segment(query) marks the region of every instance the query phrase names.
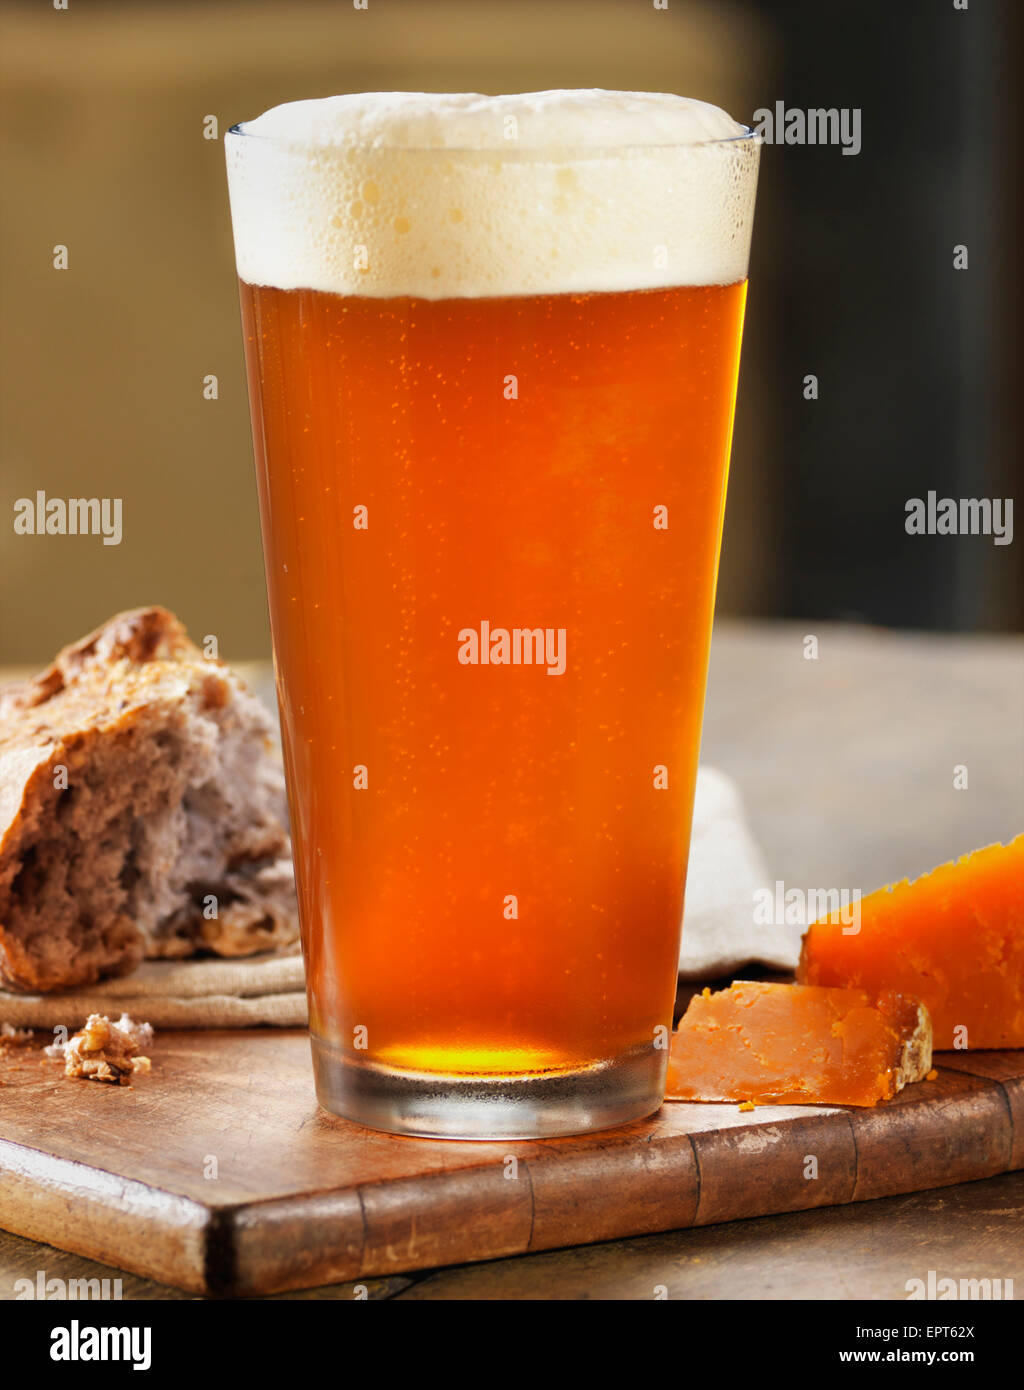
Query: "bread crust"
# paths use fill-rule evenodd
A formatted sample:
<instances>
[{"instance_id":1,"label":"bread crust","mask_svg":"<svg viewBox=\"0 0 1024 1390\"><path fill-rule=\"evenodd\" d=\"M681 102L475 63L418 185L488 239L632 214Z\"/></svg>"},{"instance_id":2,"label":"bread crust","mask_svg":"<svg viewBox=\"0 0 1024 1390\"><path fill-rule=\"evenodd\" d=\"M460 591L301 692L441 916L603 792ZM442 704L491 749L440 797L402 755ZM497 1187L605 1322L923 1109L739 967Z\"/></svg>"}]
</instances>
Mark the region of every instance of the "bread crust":
<instances>
[{"instance_id":1,"label":"bread crust","mask_svg":"<svg viewBox=\"0 0 1024 1390\"><path fill-rule=\"evenodd\" d=\"M0 978L14 988L47 992L129 972L146 956L188 955L200 950L236 956L292 944L299 935L282 771L272 720L225 663L204 657L175 616L159 606L123 612L62 651L40 675L0 691Z\"/></svg>"}]
</instances>

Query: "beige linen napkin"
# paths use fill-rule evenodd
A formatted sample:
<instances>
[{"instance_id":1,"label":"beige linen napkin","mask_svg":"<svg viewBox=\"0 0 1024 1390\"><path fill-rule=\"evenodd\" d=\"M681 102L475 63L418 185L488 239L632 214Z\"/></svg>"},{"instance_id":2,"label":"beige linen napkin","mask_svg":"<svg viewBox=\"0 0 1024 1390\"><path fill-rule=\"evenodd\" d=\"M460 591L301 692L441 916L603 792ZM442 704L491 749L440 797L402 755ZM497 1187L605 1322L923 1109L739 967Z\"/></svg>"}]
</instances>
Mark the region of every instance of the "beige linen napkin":
<instances>
[{"instance_id":1,"label":"beige linen napkin","mask_svg":"<svg viewBox=\"0 0 1024 1390\"><path fill-rule=\"evenodd\" d=\"M161 1029L180 1029L306 1025L307 1016L302 959L299 954L269 955L243 960L204 959L144 962L133 974L82 988L45 995L0 992L0 1022L19 1027L78 1029L91 1012L116 1017L123 1013Z\"/></svg>"},{"instance_id":2,"label":"beige linen napkin","mask_svg":"<svg viewBox=\"0 0 1024 1390\"><path fill-rule=\"evenodd\" d=\"M80 989L47 995L26 995L0 991L0 1022L19 1027L78 1029L93 1011L117 1017L123 1012L162 1029L306 1026L307 1014L301 955L297 953L239 960L207 959L145 962L134 974ZM704 767L698 774L679 973L687 980L723 977L754 961L780 970L796 965L800 928L754 923L754 891L771 884L745 820L739 792L729 777Z\"/></svg>"},{"instance_id":3,"label":"beige linen napkin","mask_svg":"<svg viewBox=\"0 0 1024 1390\"><path fill-rule=\"evenodd\" d=\"M683 979L709 980L731 975L747 964L757 963L783 971L797 965L802 927L777 923L762 923L755 920L756 892L768 888L774 892L774 880L768 876L758 847L747 825L739 789L729 777L714 769L702 767L698 770L679 967Z\"/></svg>"}]
</instances>

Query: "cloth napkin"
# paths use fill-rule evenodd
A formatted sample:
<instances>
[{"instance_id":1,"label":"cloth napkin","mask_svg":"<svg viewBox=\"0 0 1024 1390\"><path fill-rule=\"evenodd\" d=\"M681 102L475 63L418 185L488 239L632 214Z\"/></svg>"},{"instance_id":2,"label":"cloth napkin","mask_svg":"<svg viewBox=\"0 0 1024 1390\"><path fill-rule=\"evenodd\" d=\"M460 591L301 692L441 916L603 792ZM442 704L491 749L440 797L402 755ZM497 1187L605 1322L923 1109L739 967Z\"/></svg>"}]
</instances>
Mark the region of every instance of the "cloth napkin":
<instances>
[{"instance_id":1,"label":"cloth napkin","mask_svg":"<svg viewBox=\"0 0 1024 1390\"><path fill-rule=\"evenodd\" d=\"M759 849L747 825L739 789L729 777L714 769L701 767L697 779L679 968L683 980L707 980L730 976L748 964L760 964L780 971L796 967L803 927L755 921L756 892L769 889L774 900L774 879L768 876Z\"/></svg>"},{"instance_id":2,"label":"cloth napkin","mask_svg":"<svg viewBox=\"0 0 1024 1390\"><path fill-rule=\"evenodd\" d=\"M91 1012L116 1018L125 1012L138 1022L147 1022L159 1029L186 1029L272 1026L306 1026L307 1014L302 958L298 953L287 955L267 955L241 960L208 959L143 962L133 974L73 990L41 995L0 992L0 1022L17 1027L51 1029L62 1025L73 1031L80 1027Z\"/></svg>"},{"instance_id":3,"label":"cloth napkin","mask_svg":"<svg viewBox=\"0 0 1024 1390\"><path fill-rule=\"evenodd\" d=\"M132 975L49 996L0 992L0 1024L48 1029L61 1025L76 1030L91 1012L116 1017L123 1013L161 1029L187 1029L306 1025L307 1015L302 959L298 952L239 960L207 959L144 962ZM685 980L709 980L729 975L754 962L778 969L793 968L798 957L800 928L757 924L754 917L755 891L772 886L747 825L736 784L719 771L702 767L698 773L679 972Z\"/></svg>"}]
</instances>

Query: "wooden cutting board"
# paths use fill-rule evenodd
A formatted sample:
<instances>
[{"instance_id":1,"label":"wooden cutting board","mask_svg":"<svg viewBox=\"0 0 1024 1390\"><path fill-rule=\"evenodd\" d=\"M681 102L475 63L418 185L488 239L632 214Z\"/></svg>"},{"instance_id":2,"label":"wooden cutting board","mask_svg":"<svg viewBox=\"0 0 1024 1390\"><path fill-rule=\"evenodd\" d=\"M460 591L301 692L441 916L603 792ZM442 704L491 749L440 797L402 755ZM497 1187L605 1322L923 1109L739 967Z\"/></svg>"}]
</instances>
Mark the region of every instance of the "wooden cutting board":
<instances>
[{"instance_id":1,"label":"wooden cutting board","mask_svg":"<svg viewBox=\"0 0 1024 1390\"><path fill-rule=\"evenodd\" d=\"M587 1138L518 1143L437 1142L380 1135L322 1113L314 1100L307 1038L301 1030L160 1034L153 1049L153 1071L129 1089L70 1081L36 1048L12 1049L0 1062L0 1225L14 1232L204 1295L251 1295L889 1195L977 1179L1024 1166L1024 1051L939 1055L937 1081L915 1084L889 1104L871 1110L764 1107L746 1113L731 1105L666 1104L653 1118Z\"/></svg>"}]
</instances>

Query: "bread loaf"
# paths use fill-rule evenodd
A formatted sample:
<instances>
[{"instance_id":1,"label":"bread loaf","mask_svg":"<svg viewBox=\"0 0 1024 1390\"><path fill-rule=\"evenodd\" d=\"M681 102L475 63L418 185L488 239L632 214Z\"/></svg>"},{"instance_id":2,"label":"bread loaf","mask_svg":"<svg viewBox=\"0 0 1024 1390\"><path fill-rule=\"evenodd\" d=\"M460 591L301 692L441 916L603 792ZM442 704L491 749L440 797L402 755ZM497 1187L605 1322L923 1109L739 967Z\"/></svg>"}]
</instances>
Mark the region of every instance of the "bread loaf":
<instances>
[{"instance_id":1,"label":"bread loaf","mask_svg":"<svg viewBox=\"0 0 1024 1390\"><path fill-rule=\"evenodd\" d=\"M292 944L299 936L283 778L271 720L259 702L221 661L205 658L171 612L154 607L123 613L63 652L38 677L0 691L0 978L15 988L40 992L84 984L133 970L144 957L184 956L203 950L232 957Z\"/></svg>"}]
</instances>

